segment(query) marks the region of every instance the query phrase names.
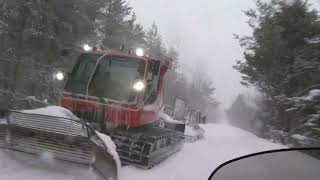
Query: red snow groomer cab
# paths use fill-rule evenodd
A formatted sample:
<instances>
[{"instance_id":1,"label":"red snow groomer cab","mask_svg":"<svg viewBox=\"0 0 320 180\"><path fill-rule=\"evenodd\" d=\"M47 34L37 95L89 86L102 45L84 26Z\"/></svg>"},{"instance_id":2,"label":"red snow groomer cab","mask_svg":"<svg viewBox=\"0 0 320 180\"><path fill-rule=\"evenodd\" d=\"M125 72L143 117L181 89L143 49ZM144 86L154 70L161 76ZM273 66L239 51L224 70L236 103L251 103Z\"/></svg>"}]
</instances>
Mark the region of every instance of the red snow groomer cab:
<instances>
[{"instance_id":1,"label":"red snow groomer cab","mask_svg":"<svg viewBox=\"0 0 320 180\"><path fill-rule=\"evenodd\" d=\"M117 145L117 149L123 164L132 164L146 168L150 168L161 161L168 157L179 149L182 141L180 132L173 130L157 127L158 114L162 106L162 102L164 91L165 75L172 63L172 59L156 60L144 55L143 50L139 48L128 52L109 50L93 50L88 46L84 46L85 51L81 53L66 83L63 95L60 99L60 105L65 108L68 109L80 118L90 123L99 131L109 135Z\"/></svg>"},{"instance_id":2,"label":"red snow groomer cab","mask_svg":"<svg viewBox=\"0 0 320 180\"><path fill-rule=\"evenodd\" d=\"M166 60L162 61L156 60L143 56L138 56L118 51L105 50L107 51L93 51L83 52L78 59L71 75L66 84L64 93L60 100L60 105L68 109L78 116L91 122L104 123L108 126L140 127L154 122L157 118L158 113L162 105L162 101L164 90L164 77L171 64L171 60ZM141 54L143 50L137 49L138 50Z\"/></svg>"}]
</instances>

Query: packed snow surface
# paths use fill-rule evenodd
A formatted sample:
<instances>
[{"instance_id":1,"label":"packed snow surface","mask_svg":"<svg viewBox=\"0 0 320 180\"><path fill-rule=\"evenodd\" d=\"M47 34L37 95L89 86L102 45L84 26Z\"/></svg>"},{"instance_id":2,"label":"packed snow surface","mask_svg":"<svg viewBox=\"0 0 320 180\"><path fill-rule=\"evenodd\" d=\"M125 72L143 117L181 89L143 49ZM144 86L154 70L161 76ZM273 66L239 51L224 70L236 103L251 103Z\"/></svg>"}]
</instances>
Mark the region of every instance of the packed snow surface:
<instances>
[{"instance_id":1,"label":"packed snow surface","mask_svg":"<svg viewBox=\"0 0 320 180\"><path fill-rule=\"evenodd\" d=\"M272 143L266 140L259 138L252 134L237 128L226 125L218 124L209 124L200 126L205 130L204 138L194 143L186 143L180 152L177 153L157 166L150 170L139 169L131 166L125 166L120 169L120 180L130 180L134 179L145 180L181 180L193 180L197 179L202 180L206 180L215 168L222 163L233 158L260 151L282 148L285 146ZM13 180L29 179L38 180L73 180L84 179L88 180L95 179L90 170L75 166L71 166L58 162L54 162L56 165L45 165L37 164L37 161L31 160L26 157L21 157L9 155L6 150L0 150L0 179Z\"/></svg>"}]
</instances>

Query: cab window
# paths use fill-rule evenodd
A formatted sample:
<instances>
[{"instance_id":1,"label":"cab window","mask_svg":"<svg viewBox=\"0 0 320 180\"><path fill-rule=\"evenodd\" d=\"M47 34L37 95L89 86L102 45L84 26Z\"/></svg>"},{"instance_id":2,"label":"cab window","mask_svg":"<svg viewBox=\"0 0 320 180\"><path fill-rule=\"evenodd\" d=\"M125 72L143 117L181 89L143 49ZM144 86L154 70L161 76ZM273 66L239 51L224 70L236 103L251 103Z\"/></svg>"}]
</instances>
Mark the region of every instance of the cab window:
<instances>
[{"instance_id":1,"label":"cab window","mask_svg":"<svg viewBox=\"0 0 320 180\"><path fill-rule=\"evenodd\" d=\"M145 96L146 104L153 104L157 98L157 96L159 89L159 82L160 78L159 77L160 61L150 61L148 65L148 71L146 79L147 85Z\"/></svg>"}]
</instances>

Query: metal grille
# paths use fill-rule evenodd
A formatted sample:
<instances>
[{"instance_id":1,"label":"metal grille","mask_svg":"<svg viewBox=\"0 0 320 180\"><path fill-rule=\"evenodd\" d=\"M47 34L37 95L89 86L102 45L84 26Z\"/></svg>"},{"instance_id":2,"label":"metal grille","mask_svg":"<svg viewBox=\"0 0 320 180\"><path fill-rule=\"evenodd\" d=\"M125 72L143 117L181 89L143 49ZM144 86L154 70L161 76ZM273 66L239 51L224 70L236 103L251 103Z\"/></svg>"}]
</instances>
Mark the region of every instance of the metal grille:
<instances>
[{"instance_id":1,"label":"metal grille","mask_svg":"<svg viewBox=\"0 0 320 180\"><path fill-rule=\"evenodd\" d=\"M0 139L5 139L8 142L4 142L7 148L38 155L52 156L54 158L84 164L89 164L92 160L93 155L92 152L92 147L87 132L87 127L82 122L75 120L66 118L34 114L23 113L16 111L11 111L7 120L7 131L0 130ZM1 138L1 135L6 137Z\"/></svg>"},{"instance_id":2,"label":"metal grille","mask_svg":"<svg viewBox=\"0 0 320 180\"><path fill-rule=\"evenodd\" d=\"M54 158L63 160L85 164L89 164L92 158L92 148L90 144L89 139L84 137L82 138L72 138L68 136L61 136L51 133L46 133L38 131L30 131L30 129L14 128L10 128L10 140L8 148L42 156L43 155L49 155Z\"/></svg>"},{"instance_id":3,"label":"metal grille","mask_svg":"<svg viewBox=\"0 0 320 180\"><path fill-rule=\"evenodd\" d=\"M14 126L23 127L36 130L55 133L72 136L82 136L87 137L87 130L85 126L81 123L74 120L60 117L56 117L36 114L32 114L24 113L13 111L14 112L10 112L9 119L9 124Z\"/></svg>"},{"instance_id":4,"label":"metal grille","mask_svg":"<svg viewBox=\"0 0 320 180\"><path fill-rule=\"evenodd\" d=\"M7 128L6 130L6 125L5 124L1 124L0 122L0 147L5 147L6 134Z\"/></svg>"}]
</instances>

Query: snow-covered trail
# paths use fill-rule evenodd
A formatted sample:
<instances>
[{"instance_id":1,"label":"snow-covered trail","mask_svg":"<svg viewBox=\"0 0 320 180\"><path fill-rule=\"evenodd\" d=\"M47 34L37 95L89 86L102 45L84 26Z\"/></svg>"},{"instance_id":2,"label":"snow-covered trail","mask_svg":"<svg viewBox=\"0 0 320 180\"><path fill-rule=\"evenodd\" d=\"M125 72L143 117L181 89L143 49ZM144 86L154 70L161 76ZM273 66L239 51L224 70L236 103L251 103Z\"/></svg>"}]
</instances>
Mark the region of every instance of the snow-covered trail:
<instances>
[{"instance_id":1,"label":"snow-covered trail","mask_svg":"<svg viewBox=\"0 0 320 180\"><path fill-rule=\"evenodd\" d=\"M232 127L228 125L216 124L202 125L206 132L204 139L193 143L186 143L181 151L158 166L150 170L142 170L132 167L124 167L122 171L122 176L123 180L139 179L140 180L160 180L164 179L169 180L195 180L193 179L205 180L209 177L212 171L219 165L226 161L243 155L266 150L283 148L286 146L275 144L263 139L261 139L254 135L238 128Z\"/></svg>"},{"instance_id":2,"label":"snow-covered trail","mask_svg":"<svg viewBox=\"0 0 320 180\"><path fill-rule=\"evenodd\" d=\"M86 167L79 165L72 164L67 162L51 160L46 159L45 157L41 158L35 158L35 156L15 151L11 151L0 149L0 179L3 180L39 180L89 180L93 179L96 180L96 176L93 171Z\"/></svg>"},{"instance_id":3,"label":"snow-covered trail","mask_svg":"<svg viewBox=\"0 0 320 180\"><path fill-rule=\"evenodd\" d=\"M226 125L214 124L209 124L201 126L206 130L205 138L194 143L186 143L181 151L151 170L145 170L139 169L129 166L122 168L120 174L120 180L130 180L134 179L145 180L164 180L162 179L171 180L188 180L201 179L206 180L214 169L220 164L226 161L239 156L260 151L281 148L285 146L272 143L259 138L254 135L237 128ZM58 162L47 163L46 166L39 166L36 161L24 156L17 155L0 150L0 179L13 180L29 179L42 180L79 180L88 180L95 179L93 174L91 171L84 168L71 166L68 163Z\"/></svg>"}]
</instances>

